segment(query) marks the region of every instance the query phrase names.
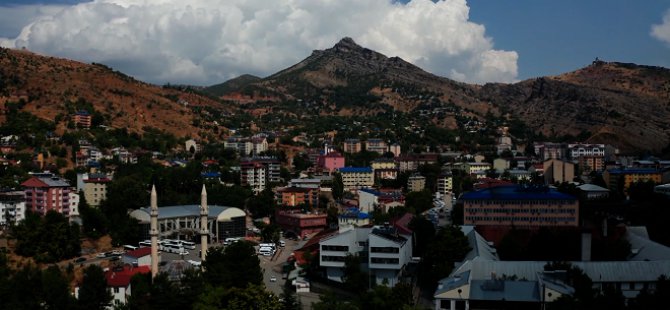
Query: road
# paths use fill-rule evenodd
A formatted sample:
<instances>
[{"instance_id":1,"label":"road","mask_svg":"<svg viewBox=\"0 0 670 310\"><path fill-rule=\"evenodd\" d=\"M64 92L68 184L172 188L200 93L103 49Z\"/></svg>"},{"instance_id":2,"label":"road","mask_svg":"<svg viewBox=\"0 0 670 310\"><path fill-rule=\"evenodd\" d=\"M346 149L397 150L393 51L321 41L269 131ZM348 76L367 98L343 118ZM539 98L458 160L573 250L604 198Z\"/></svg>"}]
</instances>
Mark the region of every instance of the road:
<instances>
[{"instance_id":1,"label":"road","mask_svg":"<svg viewBox=\"0 0 670 310\"><path fill-rule=\"evenodd\" d=\"M278 296L282 294L284 285L286 280L282 279L282 267L288 258L297 247L298 241L289 240L285 240L286 244L285 248L277 247L278 250L273 257L259 255L260 265L261 269L263 272L263 282L268 290L274 293ZM276 282L271 282L270 280L272 276L276 277Z\"/></svg>"}]
</instances>

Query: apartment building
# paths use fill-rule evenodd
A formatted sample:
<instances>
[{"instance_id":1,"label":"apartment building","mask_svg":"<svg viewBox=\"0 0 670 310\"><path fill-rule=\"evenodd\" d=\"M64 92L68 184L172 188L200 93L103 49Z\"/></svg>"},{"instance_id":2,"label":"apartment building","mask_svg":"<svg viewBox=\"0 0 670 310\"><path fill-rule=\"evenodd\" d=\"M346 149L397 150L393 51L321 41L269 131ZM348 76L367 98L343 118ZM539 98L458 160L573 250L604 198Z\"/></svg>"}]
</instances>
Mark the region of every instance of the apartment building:
<instances>
[{"instance_id":1,"label":"apartment building","mask_svg":"<svg viewBox=\"0 0 670 310\"><path fill-rule=\"evenodd\" d=\"M463 194L461 198L464 203L464 224L477 226L534 227L578 226L579 214L579 203L577 198L557 191L545 186L531 186L508 185L488 188Z\"/></svg>"},{"instance_id":2,"label":"apartment building","mask_svg":"<svg viewBox=\"0 0 670 310\"><path fill-rule=\"evenodd\" d=\"M36 173L29 179L21 184L24 190L26 203L26 208L41 215L45 215L48 211L53 210L68 216L70 212L70 200L69 193L71 192L70 185L66 180L54 175L50 173Z\"/></svg>"},{"instance_id":3,"label":"apartment building","mask_svg":"<svg viewBox=\"0 0 670 310\"><path fill-rule=\"evenodd\" d=\"M372 187L374 184L374 174L372 168L368 167L344 167L339 169L339 173L341 174L344 190L351 190L358 189L366 187Z\"/></svg>"},{"instance_id":4,"label":"apartment building","mask_svg":"<svg viewBox=\"0 0 670 310\"><path fill-rule=\"evenodd\" d=\"M362 144L360 140L358 139L346 139L343 145L343 149L345 153L357 153L361 151L362 149Z\"/></svg>"},{"instance_id":5,"label":"apartment building","mask_svg":"<svg viewBox=\"0 0 670 310\"><path fill-rule=\"evenodd\" d=\"M251 158L245 158L240 161L240 169L241 185L251 187L253 191L257 193L262 191L271 183L280 183L280 163L278 159L271 157L255 157Z\"/></svg>"},{"instance_id":6,"label":"apartment building","mask_svg":"<svg viewBox=\"0 0 670 310\"><path fill-rule=\"evenodd\" d=\"M392 287L402 282L404 274L412 256L412 235L393 226L355 227L348 226L340 230L337 234L321 239L319 243L320 249L320 265L326 268L326 277L332 281L341 282L344 274L345 258L349 255L357 255L368 269L373 285L384 285Z\"/></svg>"},{"instance_id":7,"label":"apartment building","mask_svg":"<svg viewBox=\"0 0 670 310\"><path fill-rule=\"evenodd\" d=\"M9 192L4 192L0 193L0 226L6 226L12 224L16 224L25 218L26 203L25 202L25 193L21 191L13 191Z\"/></svg>"},{"instance_id":8,"label":"apartment building","mask_svg":"<svg viewBox=\"0 0 670 310\"><path fill-rule=\"evenodd\" d=\"M371 152L375 152L379 154L383 154L388 151L388 147L386 143L386 142L381 139L368 139L366 142L366 151Z\"/></svg>"}]
</instances>

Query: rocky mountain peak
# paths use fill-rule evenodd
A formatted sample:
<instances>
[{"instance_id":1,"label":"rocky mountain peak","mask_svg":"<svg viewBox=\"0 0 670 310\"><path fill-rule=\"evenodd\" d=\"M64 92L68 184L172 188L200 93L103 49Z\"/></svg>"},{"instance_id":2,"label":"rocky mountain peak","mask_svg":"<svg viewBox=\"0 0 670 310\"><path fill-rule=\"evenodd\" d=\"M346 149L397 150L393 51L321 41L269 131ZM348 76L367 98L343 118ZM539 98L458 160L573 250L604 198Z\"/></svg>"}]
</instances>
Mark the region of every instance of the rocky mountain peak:
<instances>
[{"instance_id":1,"label":"rocky mountain peak","mask_svg":"<svg viewBox=\"0 0 670 310\"><path fill-rule=\"evenodd\" d=\"M344 37L332 48L336 51L347 52L355 50L359 50L363 49L362 47L355 42L352 38L348 37Z\"/></svg>"}]
</instances>

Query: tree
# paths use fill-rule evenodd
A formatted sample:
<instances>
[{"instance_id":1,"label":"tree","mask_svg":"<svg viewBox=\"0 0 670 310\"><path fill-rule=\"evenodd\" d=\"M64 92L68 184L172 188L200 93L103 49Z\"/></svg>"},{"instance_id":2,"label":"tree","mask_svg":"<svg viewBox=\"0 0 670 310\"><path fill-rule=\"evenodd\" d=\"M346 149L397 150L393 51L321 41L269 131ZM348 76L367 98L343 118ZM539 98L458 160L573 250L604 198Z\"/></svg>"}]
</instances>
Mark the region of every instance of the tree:
<instances>
[{"instance_id":1,"label":"tree","mask_svg":"<svg viewBox=\"0 0 670 310\"><path fill-rule=\"evenodd\" d=\"M262 273L260 267L260 262L251 243L244 241L239 241L233 243L225 248L217 247L210 248L207 253L207 260L203 262L203 267L204 271L203 275L206 283L213 286L236 287L243 288L249 285L260 285L262 282Z\"/></svg>"},{"instance_id":2,"label":"tree","mask_svg":"<svg viewBox=\"0 0 670 310\"><path fill-rule=\"evenodd\" d=\"M355 292L363 292L367 290L370 284L369 275L361 270L360 266L361 264L361 260L359 256L355 255L347 254L345 260L345 264L342 279L345 284L350 291Z\"/></svg>"},{"instance_id":3,"label":"tree","mask_svg":"<svg viewBox=\"0 0 670 310\"><path fill-rule=\"evenodd\" d=\"M254 218L258 218L270 216L275 208L276 204L275 200L274 193L269 186L257 195L249 198L246 205L248 210L250 211Z\"/></svg>"},{"instance_id":4,"label":"tree","mask_svg":"<svg viewBox=\"0 0 670 310\"><path fill-rule=\"evenodd\" d=\"M289 285L285 285L283 289L283 291L280 297L281 302L282 306L281 310L299 310L302 308L300 302L296 299L296 294Z\"/></svg>"},{"instance_id":5,"label":"tree","mask_svg":"<svg viewBox=\"0 0 670 310\"><path fill-rule=\"evenodd\" d=\"M58 212L51 210L43 217L30 211L26 212L26 218L15 227L13 233L17 240L16 249L17 253L24 256L33 256L39 262L53 262L73 257L78 255L80 251L80 244L79 225L75 223L69 224L68 219Z\"/></svg>"},{"instance_id":6,"label":"tree","mask_svg":"<svg viewBox=\"0 0 670 310\"><path fill-rule=\"evenodd\" d=\"M319 298L319 302L312 304L312 309L315 310L358 310L359 308L355 305L342 299L335 295L331 292L327 292L326 294L322 294Z\"/></svg>"},{"instance_id":7,"label":"tree","mask_svg":"<svg viewBox=\"0 0 670 310\"><path fill-rule=\"evenodd\" d=\"M104 309L111 304L112 298L111 294L107 289L107 283L102 269L96 265L89 265L84 271L83 280L79 288L78 305L80 309Z\"/></svg>"},{"instance_id":8,"label":"tree","mask_svg":"<svg viewBox=\"0 0 670 310\"><path fill-rule=\"evenodd\" d=\"M60 269L56 266L51 266L42 272L41 281L42 279L42 289L45 309L59 309L66 310L70 309L75 305L75 301L70 292L69 281L64 276Z\"/></svg>"},{"instance_id":9,"label":"tree","mask_svg":"<svg viewBox=\"0 0 670 310\"><path fill-rule=\"evenodd\" d=\"M333 179L332 195L335 200L338 200L342 198L343 192L344 187L342 177L340 173L335 173Z\"/></svg>"},{"instance_id":10,"label":"tree","mask_svg":"<svg viewBox=\"0 0 670 310\"><path fill-rule=\"evenodd\" d=\"M409 224L409 228L414 232L416 241L413 249L414 251L414 256L423 257L424 253L428 248L429 244L433 242L436 232L433 223L429 220L422 216L416 216L412 218Z\"/></svg>"},{"instance_id":11,"label":"tree","mask_svg":"<svg viewBox=\"0 0 670 310\"><path fill-rule=\"evenodd\" d=\"M419 192L411 192L406 195L405 206L410 209L415 211L414 214L419 214L433 207L433 203L432 194L430 190L426 189Z\"/></svg>"},{"instance_id":12,"label":"tree","mask_svg":"<svg viewBox=\"0 0 670 310\"><path fill-rule=\"evenodd\" d=\"M467 238L458 226L451 225L441 228L434 240L428 248L422 262L421 271L423 281L429 285L433 285L443 278L449 275L453 269L455 263L462 261L471 249Z\"/></svg>"},{"instance_id":13,"label":"tree","mask_svg":"<svg viewBox=\"0 0 670 310\"><path fill-rule=\"evenodd\" d=\"M200 299L193 305L193 309L198 310L216 310L220 309L239 310L255 309L272 310L282 310L282 305L277 296L266 291L262 286L256 285L250 285L246 287L239 287L207 286Z\"/></svg>"}]
</instances>

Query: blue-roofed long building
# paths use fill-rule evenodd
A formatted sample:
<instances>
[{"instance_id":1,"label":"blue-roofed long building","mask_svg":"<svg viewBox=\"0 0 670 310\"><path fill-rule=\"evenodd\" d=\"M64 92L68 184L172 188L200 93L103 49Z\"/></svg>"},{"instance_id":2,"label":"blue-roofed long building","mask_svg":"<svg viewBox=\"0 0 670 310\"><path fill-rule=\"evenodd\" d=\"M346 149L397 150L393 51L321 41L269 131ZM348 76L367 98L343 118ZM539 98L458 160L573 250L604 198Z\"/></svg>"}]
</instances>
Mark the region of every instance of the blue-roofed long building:
<instances>
[{"instance_id":1,"label":"blue-roofed long building","mask_svg":"<svg viewBox=\"0 0 670 310\"><path fill-rule=\"evenodd\" d=\"M371 167L343 167L338 170L342 177L343 184L344 190L351 190L363 188L368 187L372 187L374 184L374 175L373 171Z\"/></svg>"},{"instance_id":2,"label":"blue-roofed long building","mask_svg":"<svg viewBox=\"0 0 670 310\"><path fill-rule=\"evenodd\" d=\"M163 238L169 238L191 240L198 236L200 229L200 205L180 205L176 206L159 207L158 220L159 237ZM240 208L219 206L208 206L208 228L210 240L216 241L223 240L227 238L244 237L246 233L246 213ZM149 239L150 213L150 208L146 207L132 211L129 216L138 220L141 227L141 239Z\"/></svg>"},{"instance_id":3,"label":"blue-roofed long building","mask_svg":"<svg viewBox=\"0 0 670 310\"><path fill-rule=\"evenodd\" d=\"M562 193L548 187L541 187L512 185L495 187L465 193L461 198L464 204L464 224L479 226L513 226L518 227L567 226L574 227L578 226L579 203L576 197Z\"/></svg>"}]
</instances>

